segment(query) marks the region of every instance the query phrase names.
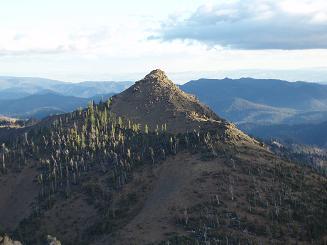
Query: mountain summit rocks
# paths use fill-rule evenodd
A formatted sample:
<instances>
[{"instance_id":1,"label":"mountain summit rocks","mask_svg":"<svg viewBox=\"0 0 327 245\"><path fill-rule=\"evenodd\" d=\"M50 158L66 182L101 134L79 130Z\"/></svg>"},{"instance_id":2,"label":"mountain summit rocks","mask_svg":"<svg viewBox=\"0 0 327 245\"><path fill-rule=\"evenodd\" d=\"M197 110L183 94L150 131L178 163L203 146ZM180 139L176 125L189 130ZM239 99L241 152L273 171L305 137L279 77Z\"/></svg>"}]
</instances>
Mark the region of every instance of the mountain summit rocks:
<instances>
[{"instance_id":1,"label":"mountain summit rocks","mask_svg":"<svg viewBox=\"0 0 327 245\"><path fill-rule=\"evenodd\" d=\"M157 69L150 72L150 73L146 75L144 79L140 81L152 81L150 82L156 81L161 82L165 82L170 85L174 84L168 79L168 78L164 71L160 70L161 69Z\"/></svg>"}]
</instances>

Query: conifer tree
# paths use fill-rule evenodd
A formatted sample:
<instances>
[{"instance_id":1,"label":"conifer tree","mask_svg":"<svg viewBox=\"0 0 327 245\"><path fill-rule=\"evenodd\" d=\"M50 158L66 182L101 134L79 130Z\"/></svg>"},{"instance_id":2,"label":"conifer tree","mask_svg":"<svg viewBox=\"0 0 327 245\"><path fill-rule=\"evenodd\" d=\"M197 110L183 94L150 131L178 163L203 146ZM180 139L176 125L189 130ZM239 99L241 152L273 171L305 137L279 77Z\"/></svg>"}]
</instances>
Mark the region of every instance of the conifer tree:
<instances>
[{"instance_id":1,"label":"conifer tree","mask_svg":"<svg viewBox=\"0 0 327 245\"><path fill-rule=\"evenodd\" d=\"M5 158L5 154L6 150L5 143L3 143L2 146L2 171L5 172L6 172L6 167Z\"/></svg>"}]
</instances>

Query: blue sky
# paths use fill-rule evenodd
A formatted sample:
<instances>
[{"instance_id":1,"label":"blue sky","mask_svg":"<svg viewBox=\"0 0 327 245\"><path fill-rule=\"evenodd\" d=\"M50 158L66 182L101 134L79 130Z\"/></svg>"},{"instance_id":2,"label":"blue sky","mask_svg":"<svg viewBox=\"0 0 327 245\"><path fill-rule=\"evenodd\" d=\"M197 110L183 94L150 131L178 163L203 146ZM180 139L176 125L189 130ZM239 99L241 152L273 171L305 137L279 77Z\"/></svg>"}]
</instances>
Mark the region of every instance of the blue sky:
<instances>
[{"instance_id":1,"label":"blue sky","mask_svg":"<svg viewBox=\"0 0 327 245\"><path fill-rule=\"evenodd\" d=\"M31 0L27 1L17 0L3 0L0 4L0 75L29 76L39 76L70 81L95 80L117 80L138 79L154 68L162 68L178 82L183 82L200 77L248 76L281 78L292 80L304 80L327 81L327 4L325 0L218 0L214 1L178 0L155 1L143 0L134 1L76 0Z\"/></svg>"}]
</instances>

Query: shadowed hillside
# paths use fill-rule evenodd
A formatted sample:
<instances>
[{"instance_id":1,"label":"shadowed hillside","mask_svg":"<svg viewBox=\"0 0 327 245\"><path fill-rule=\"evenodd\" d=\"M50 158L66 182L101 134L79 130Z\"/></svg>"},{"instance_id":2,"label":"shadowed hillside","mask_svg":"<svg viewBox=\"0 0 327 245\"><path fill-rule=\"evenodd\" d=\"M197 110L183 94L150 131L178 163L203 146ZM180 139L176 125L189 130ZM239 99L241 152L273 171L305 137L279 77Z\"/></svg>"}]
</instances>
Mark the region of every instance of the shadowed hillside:
<instances>
[{"instance_id":1,"label":"shadowed hillside","mask_svg":"<svg viewBox=\"0 0 327 245\"><path fill-rule=\"evenodd\" d=\"M289 125L259 125L261 126L251 124L247 124L241 125L242 129L252 135L255 135L260 138L267 139L277 139L281 140L286 143L295 143L313 145L321 147L327 148L327 122L317 124L311 124Z\"/></svg>"}]
</instances>

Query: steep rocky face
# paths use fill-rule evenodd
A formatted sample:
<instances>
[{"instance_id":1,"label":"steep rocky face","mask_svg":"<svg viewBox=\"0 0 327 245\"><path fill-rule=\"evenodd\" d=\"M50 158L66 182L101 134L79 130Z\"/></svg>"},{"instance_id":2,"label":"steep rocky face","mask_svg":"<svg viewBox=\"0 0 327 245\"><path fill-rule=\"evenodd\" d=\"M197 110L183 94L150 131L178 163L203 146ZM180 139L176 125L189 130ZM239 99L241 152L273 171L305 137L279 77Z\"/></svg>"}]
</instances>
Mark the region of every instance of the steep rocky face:
<instances>
[{"instance_id":1,"label":"steep rocky face","mask_svg":"<svg viewBox=\"0 0 327 245\"><path fill-rule=\"evenodd\" d=\"M142 124L148 124L151 130L155 130L158 124L160 128L162 124L167 124L168 131L175 133L190 131L194 129L200 130L215 127L221 127L226 124L225 120L220 118L206 106L198 101L195 97L180 90L166 75L162 70L154 70L143 79L137 82L131 87L120 94L113 97L112 104L112 111L118 115L126 117Z\"/></svg>"}]
</instances>

